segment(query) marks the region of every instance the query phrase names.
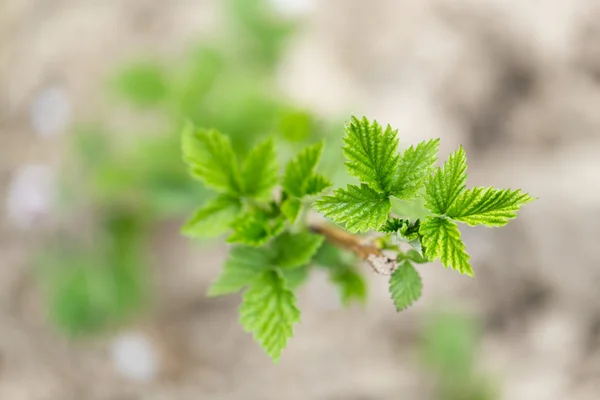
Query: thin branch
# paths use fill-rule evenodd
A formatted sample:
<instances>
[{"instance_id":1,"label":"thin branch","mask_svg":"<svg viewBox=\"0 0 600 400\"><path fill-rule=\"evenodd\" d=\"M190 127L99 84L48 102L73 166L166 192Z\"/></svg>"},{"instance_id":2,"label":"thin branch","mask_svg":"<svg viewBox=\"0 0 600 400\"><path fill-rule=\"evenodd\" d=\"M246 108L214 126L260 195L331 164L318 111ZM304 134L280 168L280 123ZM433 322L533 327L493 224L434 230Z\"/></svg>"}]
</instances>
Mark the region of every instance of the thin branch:
<instances>
[{"instance_id":1,"label":"thin branch","mask_svg":"<svg viewBox=\"0 0 600 400\"><path fill-rule=\"evenodd\" d=\"M350 251L369 263L375 272L384 275L390 275L397 267L397 259L389 257L383 253L381 249L376 246L372 243L360 237L350 234L343 230L330 225L320 224L310 224L309 229L313 232L319 234L325 237L328 241L337 246Z\"/></svg>"}]
</instances>

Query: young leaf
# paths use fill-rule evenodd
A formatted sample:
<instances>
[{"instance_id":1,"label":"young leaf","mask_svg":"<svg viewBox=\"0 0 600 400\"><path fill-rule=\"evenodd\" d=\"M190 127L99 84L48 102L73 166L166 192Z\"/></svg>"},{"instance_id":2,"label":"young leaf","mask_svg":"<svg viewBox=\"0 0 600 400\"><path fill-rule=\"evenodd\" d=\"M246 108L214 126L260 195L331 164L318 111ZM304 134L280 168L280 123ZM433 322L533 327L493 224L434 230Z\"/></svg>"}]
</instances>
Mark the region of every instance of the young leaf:
<instances>
[{"instance_id":1,"label":"young leaf","mask_svg":"<svg viewBox=\"0 0 600 400\"><path fill-rule=\"evenodd\" d=\"M292 269L300 267L309 263L323 242L323 236L306 232L294 233L284 232L273 240L271 244L271 248L274 252L273 259L276 265L284 269Z\"/></svg>"},{"instance_id":2,"label":"young leaf","mask_svg":"<svg viewBox=\"0 0 600 400\"><path fill-rule=\"evenodd\" d=\"M404 200L410 200L416 197L423 186L432 173L436 163L440 140L435 138L434 140L424 141L418 144L416 148L412 146L403 153L400 159L397 178L394 184L393 195L398 198Z\"/></svg>"},{"instance_id":3,"label":"young leaf","mask_svg":"<svg viewBox=\"0 0 600 400\"><path fill-rule=\"evenodd\" d=\"M441 215L446 213L453 203L465 189L467 176L466 171L467 165L466 154L464 149L461 145L459 149L450 155L443 168L438 168L435 173L426 186L426 207L433 212Z\"/></svg>"},{"instance_id":4,"label":"young leaf","mask_svg":"<svg viewBox=\"0 0 600 400\"><path fill-rule=\"evenodd\" d=\"M289 222L293 224L296 220L300 211L302 204L300 200L296 198L289 198L282 202L281 207L281 211L286 218L287 218Z\"/></svg>"},{"instance_id":5,"label":"young leaf","mask_svg":"<svg viewBox=\"0 0 600 400\"><path fill-rule=\"evenodd\" d=\"M220 195L195 211L192 217L186 222L182 228L182 233L187 236L192 237L212 237L220 235L229 229L229 225L236 219L241 210L241 204L239 199L224 195Z\"/></svg>"},{"instance_id":6,"label":"young leaf","mask_svg":"<svg viewBox=\"0 0 600 400\"><path fill-rule=\"evenodd\" d=\"M196 129L191 123L187 123L183 130L182 147L184 159L189 166L192 176L200 180L207 186L219 192L227 193L235 196L241 194L241 185L239 167L228 137L215 130L210 130Z\"/></svg>"},{"instance_id":7,"label":"young leaf","mask_svg":"<svg viewBox=\"0 0 600 400\"><path fill-rule=\"evenodd\" d=\"M289 194L298 197L302 197L308 194L307 191L309 185L308 183L314 173L315 168L321 156L323 147L323 142L319 142L307 147L298 154L295 158L288 162L283 180L283 189ZM315 184L311 182L310 186L314 189Z\"/></svg>"},{"instance_id":8,"label":"young leaf","mask_svg":"<svg viewBox=\"0 0 600 400\"><path fill-rule=\"evenodd\" d=\"M260 199L269 198L278 182L278 167L276 153L273 140L268 139L255 147L245 160L242 166L241 174L244 190L244 194L250 197Z\"/></svg>"},{"instance_id":9,"label":"young leaf","mask_svg":"<svg viewBox=\"0 0 600 400\"><path fill-rule=\"evenodd\" d=\"M421 279L417 271L409 261L404 261L398 265L397 269L392 274L389 281L389 291L397 311L400 311L408 307L421 297L422 285Z\"/></svg>"},{"instance_id":10,"label":"young leaf","mask_svg":"<svg viewBox=\"0 0 600 400\"><path fill-rule=\"evenodd\" d=\"M397 233L404 225L408 224L409 221L405 219L396 218L392 218L392 219L387 220L385 224L379 229L380 232L387 233Z\"/></svg>"},{"instance_id":11,"label":"young leaf","mask_svg":"<svg viewBox=\"0 0 600 400\"><path fill-rule=\"evenodd\" d=\"M252 284L263 272L270 268L271 265L268 251L263 248L259 248L246 246L235 246L231 251L228 259L223 268L220 277L209 287L208 296L212 297L234 293L248 285Z\"/></svg>"},{"instance_id":12,"label":"young leaf","mask_svg":"<svg viewBox=\"0 0 600 400\"><path fill-rule=\"evenodd\" d=\"M399 159L397 152L398 141L397 132L388 125L384 132L377 121L370 122L364 117L360 120L352 116L351 122L346 127L345 145L342 150L347 159L346 166L349 173L379 192L389 194L393 186Z\"/></svg>"},{"instance_id":13,"label":"young leaf","mask_svg":"<svg viewBox=\"0 0 600 400\"><path fill-rule=\"evenodd\" d=\"M244 294L242 304L240 308L240 322L246 331L253 334L255 338L276 364L279 360L282 351L286 346L288 339L293 336L293 324L300 322L300 312L296 305L296 299L292 291L286 288L284 280L274 271L266 271L258 280L254 281L250 287Z\"/></svg>"},{"instance_id":14,"label":"young leaf","mask_svg":"<svg viewBox=\"0 0 600 400\"><path fill-rule=\"evenodd\" d=\"M466 223L472 226L479 225L483 225L499 227L507 224L510 219L516 218L517 212L521 206L534 200L531 196L518 190L502 190L491 188L476 187L465 191L455 200L446 213L452 219Z\"/></svg>"},{"instance_id":15,"label":"young leaf","mask_svg":"<svg viewBox=\"0 0 600 400\"><path fill-rule=\"evenodd\" d=\"M347 190L342 189L338 189L333 192L333 196L325 196L315 202L315 208L326 216L339 224L345 223L347 229L351 232L365 232L371 229L376 230L386 222L390 209L391 205L388 197L375 191L365 184L360 186L348 185Z\"/></svg>"},{"instance_id":16,"label":"young leaf","mask_svg":"<svg viewBox=\"0 0 600 400\"><path fill-rule=\"evenodd\" d=\"M469 260L470 256L467 253L457 225L453 222L445 218L437 217L428 217L421 225L420 230L425 257L431 260L439 258L445 267L449 267L462 273L473 277L473 272Z\"/></svg>"},{"instance_id":17,"label":"young leaf","mask_svg":"<svg viewBox=\"0 0 600 400\"><path fill-rule=\"evenodd\" d=\"M232 243L240 243L255 246L259 246L265 243L271 238L279 234L284 226L284 220L280 217L272 218L259 211L253 210L239 218L232 223L233 233L228 237L227 242Z\"/></svg>"},{"instance_id":18,"label":"young leaf","mask_svg":"<svg viewBox=\"0 0 600 400\"><path fill-rule=\"evenodd\" d=\"M302 188L305 195L309 195L310 196L319 194L332 185L331 181L319 174L314 174L307 179L304 183L303 188Z\"/></svg>"},{"instance_id":19,"label":"young leaf","mask_svg":"<svg viewBox=\"0 0 600 400\"><path fill-rule=\"evenodd\" d=\"M330 276L331 281L337 286L342 304L347 308L353 300L354 300L360 303L365 303L367 296L367 288L366 283L362 275L357 272L353 266L343 266L345 267L335 269L331 271Z\"/></svg>"},{"instance_id":20,"label":"young leaf","mask_svg":"<svg viewBox=\"0 0 600 400\"><path fill-rule=\"evenodd\" d=\"M406 219L406 223L399 229L399 235L402 240L409 243L415 241L419 240L420 220L418 219L412 223Z\"/></svg>"}]
</instances>

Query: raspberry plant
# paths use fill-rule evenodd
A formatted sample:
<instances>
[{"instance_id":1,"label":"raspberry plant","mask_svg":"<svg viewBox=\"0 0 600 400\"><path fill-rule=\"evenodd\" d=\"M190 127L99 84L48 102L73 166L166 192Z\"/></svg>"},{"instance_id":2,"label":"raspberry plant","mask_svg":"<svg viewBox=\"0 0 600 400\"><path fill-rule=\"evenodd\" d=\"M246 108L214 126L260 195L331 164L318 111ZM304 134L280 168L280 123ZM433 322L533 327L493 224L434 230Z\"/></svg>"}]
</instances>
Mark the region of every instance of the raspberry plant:
<instances>
[{"instance_id":1,"label":"raspberry plant","mask_svg":"<svg viewBox=\"0 0 600 400\"><path fill-rule=\"evenodd\" d=\"M208 296L232 294L243 290L239 321L246 331L252 334L274 362L278 361L300 318L294 291L307 279L311 268L320 267L328 270L333 283L338 286L344 304L366 298L366 287L357 267L361 259L369 264L377 274L389 275L389 292L397 311L407 308L421 296L422 282L415 265L440 260L444 266L470 276L473 272L457 223L501 227L516 217L519 207L535 199L520 190L475 187L467 190L466 154L462 146L449 156L443 167L436 167L439 139L424 141L399 153L397 131L365 118L354 118L346 125L343 151L348 173L359 180L359 184L337 189L330 195L322 195L333 183L316 170L323 148L322 141L306 147L288 162L281 177L274 140L267 139L252 149L243 160L238 160L228 137L215 130L197 129L190 122L184 129L182 143L184 159L192 176L217 193L213 200L199 208L183 227L183 233L196 238L227 233L227 241L233 245L221 274L209 287ZM392 211L392 198L406 203L417 200L423 201L427 211L423 220L411 215L396 215ZM309 219L311 206L339 226ZM368 238L358 237L362 233L370 233Z\"/></svg>"}]
</instances>

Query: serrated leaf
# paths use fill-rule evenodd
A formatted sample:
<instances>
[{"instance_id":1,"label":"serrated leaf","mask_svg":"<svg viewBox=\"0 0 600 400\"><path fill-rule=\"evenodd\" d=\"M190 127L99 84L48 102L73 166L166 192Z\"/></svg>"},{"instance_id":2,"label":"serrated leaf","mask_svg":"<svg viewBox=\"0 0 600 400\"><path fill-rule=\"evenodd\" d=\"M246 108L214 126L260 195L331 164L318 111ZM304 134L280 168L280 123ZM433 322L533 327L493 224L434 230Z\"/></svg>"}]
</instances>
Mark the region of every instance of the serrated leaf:
<instances>
[{"instance_id":1,"label":"serrated leaf","mask_svg":"<svg viewBox=\"0 0 600 400\"><path fill-rule=\"evenodd\" d=\"M242 181L245 195L253 198L260 199L268 198L272 196L272 192L278 182L278 165L274 143L272 139L267 140L254 147L245 160L242 166L241 173Z\"/></svg>"},{"instance_id":2,"label":"serrated leaf","mask_svg":"<svg viewBox=\"0 0 600 400\"><path fill-rule=\"evenodd\" d=\"M296 220L301 209L302 205L301 201L296 198L289 198L282 202L281 207L281 211L286 218L287 218L289 222L293 224Z\"/></svg>"},{"instance_id":3,"label":"serrated leaf","mask_svg":"<svg viewBox=\"0 0 600 400\"><path fill-rule=\"evenodd\" d=\"M346 135L344 139L345 144L343 148L344 155L348 160L345 165L349 173L368 185L375 190L384 193L389 194L392 189L398 166L399 158L397 151L398 142L397 137L397 132L388 125L384 131L377 121L371 122L364 117L359 120L353 116L351 121L346 127Z\"/></svg>"},{"instance_id":4,"label":"serrated leaf","mask_svg":"<svg viewBox=\"0 0 600 400\"><path fill-rule=\"evenodd\" d=\"M235 246L231 251L228 259L222 269L221 274L217 280L211 284L208 292L208 296L217 296L234 293L249 285L271 266L269 254L264 248L260 248L245 246Z\"/></svg>"},{"instance_id":5,"label":"serrated leaf","mask_svg":"<svg viewBox=\"0 0 600 400\"><path fill-rule=\"evenodd\" d=\"M335 284L338 290L342 304L346 307L350 305L352 301L356 301L359 303L365 303L367 296L367 288L366 283L362 275L357 272L353 266L345 266L331 271L330 276L331 281Z\"/></svg>"},{"instance_id":6,"label":"serrated leaf","mask_svg":"<svg viewBox=\"0 0 600 400\"><path fill-rule=\"evenodd\" d=\"M346 224L346 228L351 232L365 232L370 229L377 230L386 222L391 206L389 199L385 194L378 193L365 184L360 186L348 185L346 190L342 189L338 189L333 192L333 196L325 196L315 202L315 208L326 216L339 224Z\"/></svg>"},{"instance_id":7,"label":"serrated leaf","mask_svg":"<svg viewBox=\"0 0 600 400\"><path fill-rule=\"evenodd\" d=\"M288 162L283 180L283 189L289 194L298 197L304 197L307 193L307 181L313 176L315 168L321 156L323 147L323 142L319 142L310 146L309 146L304 149L293 159Z\"/></svg>"},{"instance_id":8,"label":"serrated leaf","mask_svg":"<svg viewBox=\"0 0 600 400\"><path fill-rule=\"evenodd\" d=\"M462 240L457 224L445 218L437 217L428 217L421 225L420 230L425 257L432 261L438 257L444 266L455 270L466 275L473 276L473 272L469 261L470 255L466 252L465 245Z\"/></svg>"},{"instance_id":9,"label":"serrated leaf","mask_svg":"<svg viewBox=\"0 0 600 400\"><path fill-rule=\"evenodd\" d=\"M240 322L246 332L253 333L254 338L272 359L275 363L279 361L282 351L286 346L288 339L293 336L293 325L300 321L300 312L296 305L296 298L292 291L286 288L284 280L274 271L266 271L258 280L254 281L250 288L244 293L242 304L240 308Z\"/></svg>"},{"instance_id":10,"label":"serrated leaf","mask_svg":"<svg viewBox=\"0 0 600 400\"><path fill-rule=\"evenodd\" d=\"M267 242L267 241L271 236L268 224L268 221L263 220L256 218L240 218L232 224L233 232L227 239L227 243L240 243L255 246L259 246Z\"/></svg>"},{"instance_id":11,"label":"serrated leaf","mask_svg":"<svg viewBox=\"0 0 600 400\"><path fill-rule=\"evenodd\" d=\"M411 223L408 219L405 224L401 226L398 233L401 239L406 242L411 242L419 240L420 218Z\"/></svg>"},{"instance_id":12,"label":"serrated leaf","mask_svg":"<svg viewBox=\"0 0 600 400\"><path fill-rule=\"evenodd\" d=\"M379 229L380 232L387 233L397 233L404 225L408 224L409 221L405 219L396 218L392 218L392 219L387 220L385 224Z\"/></svg>"},{"instance_id":13,"label":"serrated leaf","mask_svg":"<svg viewBox=\"0 0 600 400\"><path fill-rule=\"evenodd\" d=\"M284 232L273 240L271 247L274 253L274 262L283 269L291 269L303 266L309 263L323 242L323 236L306 232L296 233Z\"/></svg>"},{"instance_id":14,"label":"serrated leaf","mask_svg":"<svg viewBox=\"0 0 600 400\"><path fill-rule=\"evenodd\" d=\"M303 193L310 196L319 194L332 185L331 181L323 176L319 174L314 174L305 181L303 185Z\"/></svg>"},{"instance_id":15,"label":"serrated leaf","mask_svg":"<svg viewBox=\"0 0 600 400\"><path fill-rule=\"evenodd\" d=\"M393 218L386 221L385 225L382 226L379 230L380 232L389 233L394 233L398 234L399 238L403 241L408 243L419 239L419 234L420 220L418 219L411 223L409 219Z\"/></svg>"},{"instance_id":16,"label":"serrated leaf","mask_svg":"<svg viewBox=\"0 0 600 400\"><path fill-rule=\"evenodd\" d=\"M191 237L212 237L217 236L225 232L229 229L229 225L236 219L241 210L241 204L239 200L226 195L222 195L209 201L203 206L196 210L190 219L182 226L182 234Z\"/></svg>"},{"instance_id":17,"label":"serrated leaf","mask_svg":"<svg viewBox=\"0 0 600 400\"><path fill-rule=\"evenodd\" d=\"M404 261L398 265L397 269L392 274L389 281L389 291L397 311L404 310L420 298L422 291L422 281L417 271L409 261Z\"/></svg>"},{"instance_id":18,"label":"serrated leaf","mask_svg":"<svg viewBox=\"0 0 600 400\"><path fill-rule=\"evenodd\" d=\"M259 246L265 243L271 238L279 234L284 227L284 220L282 216L273 218L261 211L255 210L251 210L234 221L231 225L233 230L232 234L228 237L227 242L232 243L240 243L255 246Z\"/></svg>"},{"instance_id":19,"label":"serrated leaf","mask_svg":"<svg viewBox=\"0 0 600 400\"><path fill-rule=\"evenodd\" d=\"M229 139L228 137L215 130L196 129L189 121L184 127L182 137L182 148L185 161L188 165L192 176L200 180L207 186L219 192L226 193L233 195L238 195L242 192L240 174L238 164Z\"/></svg>"},{"instance_id":20,"label":"serrated leaf","mask_svg":"<svg viewBox=\"0 0 600 400\"><path fill-rule=\"evenodd\" d=\"M505 225L512 219L516 218L517 212L521 206L535 199L519 190L502 190L491 188L476 187L465 191L456 199L446 213L452 219L466 223L472 226L479 225L484 225L498 227Z\"/></svg>"},{"instance_id":21,"label":"serrated leaf","mask_svg":"<svg viewBox=\"0 0 600 400\"><path fill-rule=\"evenodd\" d=\"M416 147L412 146L405 150L400 158L397 178L394 184L393 195L398 198L404 200L410 200L416 197L423 186L433 171L436 163L440 140L437 139L426 141L421 141Z\"/></svg>"},{"instance_id":22,"label":"serrated leaf","mask_svg":"<svg viewBox=\"0 0 600 400\"><path fill-rule=\"evenodd\" d=\"M451 154L442 168L438 168L426 186L426 207L433 212L441 215L445 214L450 207L466 188L466 182L467 176L466 172L467 164L466 154L464 149L461 145L458 150Z\"/></svg>"}]
</instances>

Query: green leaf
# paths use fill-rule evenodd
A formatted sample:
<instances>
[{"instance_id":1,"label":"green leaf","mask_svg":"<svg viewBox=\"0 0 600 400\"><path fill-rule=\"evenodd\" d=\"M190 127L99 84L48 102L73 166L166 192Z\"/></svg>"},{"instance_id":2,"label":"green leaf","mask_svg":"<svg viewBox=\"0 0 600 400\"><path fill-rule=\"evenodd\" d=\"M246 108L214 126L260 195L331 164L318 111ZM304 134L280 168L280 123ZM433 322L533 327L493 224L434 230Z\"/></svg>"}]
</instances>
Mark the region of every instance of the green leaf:
<instances>
[{"instance_id":1,"label":"green leaf","mask_svg":"<svg viewBox=\"0 0 600 400\"><path fill-rule=\"evenodd\" d=\"M225 195L221 195L216 198L209 201L203 206L196 210L192 217L186 222L182 228L182 233L187 236L192 237L212 237L217 236L225 232L229 229L229 225L236 219L241 210L241 204L239 199Z\"/></svg>"},{"instance_id":2,"label":"green leaf","mask_svg":"<svg viewBox=\"0 0 600 400\"><path fill-rule=\"evenodd\" d=\"M301 201L296 198L289 198L282 202L281 207L281 211L286 218L287 218L289 222L293 224L296 220L301 209L302 205Z\"/></svg>"},{"instance_id":3,"label":"green leaf","mask_svg":"<svg viewBox=\"0 0 600 400\"><path fill-rule=\"evenodd\" d=\"M293 336L293 325L300 322L300 312L296 305L296 299L292 291L286 288L284 280L274 271L268 271L255 281L244 294L242 304L240 308L240 322L247 333L253 333L254 338L272 359L275 363L279 361L282 351L286 346L288 339Z\"/></svg>"},{"instance_id":4,"label":"green leaf","mask_svg":"<svg viewBox=\"0 0 600 400\"><path fill-rule=\"evenodd\" d=\"M325 177L319 174L314 174L307 179L304 183L302 189L305 195L315 195L319 194L332 185L331 181Z\"/></svg>"},{"instance_id":5,"label":"green leaf","mask_svg":"<svg viewBox=\"0 0 600 400\"><path fill-rule=\"evenodd\" d=\"M268 139L255 147L250 153L242 165L241 175L244 188L244 194L250 197L258 199L271 198L273 190L278 182L278 165L274 143L272 139Z\"/></svg>"},{"instance_id":6,"label":"green leaf","mask_svg":"<svg viewBox=\"0 0 600 400\"><path fill-rule=\"evenodd\" d=\"M230 253L229 258L222 269L221 274L217 280L210 286L208 293L211 297L234 293L252 283L265 271L270 268L271 264L268 251L266 249L246 246L234 246Z\"/></svg>"},{"instance_id":7,"label":"green leaf","mask_svg":"<svg viewBox=\"0 0 600 400\"><path fill-rule=\"evenodd\" d=\"M344 306L348 307L353 300L359 303L365 303L367 296L367 288L366 283L362 275L358 273L354 267L350 266L346 266L332 270L330 276L331 281L337 286L341 301Z\"/></svg>"},{"instance_id":8,"label":"green leaf","mask_svg":"<svg viewBox=\"0 0 600 400\"><path fill-rule=\"evenodd\" d=\"M397 153L398 142L397 137L397 132L388 125L384 132L376 120L371 122L364 117L360 120L352 116L351 122L346 127L345 145L342 150L348 161L346 165L348 172L377 191L388 194L391 192L398 167L399 157Z\"/></svg>"},{"instance_id":9,"label":"green leaf","mask_svg":"<svg viewBox=\"0 0 600 400\"><path fill-rule=\"evenodd\" d=\"M435 138L434 140L424 141L418 144L416 148L412 146L403 153L400 159L397 178L394 184L393 195L398 198L404 200L410 200L416 197L423 186L433 171L436 163L440 140Z\"/></svg>"},{"instance_id":10,"label":"green leaf","mask_svg":"<svg viewBox=\"0 0 600 400\"><path fill-rule=\"evenodd\" d=\"M422 290L422 284L421 279L417 271L409 261L405 261L399 264L396 270L392 274L389 281L389 291L397 311L404 310L420 298Z\"/></svg>"},{"instance_id":11,"label":"green leaf","mask_svg":"<svg viewBox=\"0 0 600 400\"><path fill-rule=\"evenodd\" d=\"M399 235L402 240L409 243L415 241L419 240L419 232L421 221L418 219L411 223L407 220L405 224L399 229Z\"/></svg>"},{"instance_id":12,"label":"green leaf","mask_svg":"<svg viewBox=\"0 0 600 400\"><path fill-rule=\"evenodd\" d=\"M315 208L326 216L339 224L346 224L346 228L351 232L365 232L370 229L377 230L386 222L391 206L389 199L386 195L378 193L363 183L360 187L352 185L348 185L347 190L341 189L334 190L333 196L325 196L315 202Z\"/></svg>"},{"instance_id":13,"label":"green leaf","mask_svg":"<svg viewBox=\"0 0 600 400\"><path fill-rule=\"evenodd\" d=\"M507 224L510 219L516 218L517 212L521 206L535 199L519 190L502 190L491 188L476 187L463 192L454 202L447 211L446 214L453 219L459 221L472 225L483 225L499 227Z\"/></svg>"},{"instance_id":14,"label":"green leaf","mask_svg":"<svg viewBox=\"0 0 600 400\"><path fill-rule=\"evenodd\" d=\"M310 270L310 266L306 265L301 267L292 269L285 269L280 271L285 281L286 285L290 290L294 290L301 286L304 282L308 279Z\"/></svg>"},{"instance_id":15,"label":"green leaf","mask_svg":"<svg viewBox=\"0 0 600 400\"><path fill-rule=\"evenodd\" d=\"M284 269L291 269L300 267L309 263L323 242L323 236L306 232L296 233L285 232L274 239L271 244L271 248L274 252L274 262L280 267Z\"/></svg>"},{"instance_id":16,"label":"green leaf","mask_svg":"<svg viewBox=\"0 0 600 400\"><path fill-rule=\"evenodd\" d=\"M240 243L255 246L259 246L267 242L267 241L271 236L268 224L268 221L255 218L241 218L232 223L233 232L227 239L227 243Z\"/></svg>"},{"instance_id":17,"label":"green leaf","mask_svg":"<svg viewBox=\"0 0 600 400\"><path fill-rule=\"evenodd\" d=\"M410 221L407 219L396 218L392 218L388 220L387 220L385 224L379 229L380 232L387 233L398 233L398 231L409 224Z\"/></svg>"},{"instance_id":18,"label":"green leaf","mask_svg":"<svg viewBox=\"0 0 600 400\"><path fill-rule=\"evenodd\" d=\"M466 251L465 246L462 240L457 224L445 218L437 217L428 217L421 225L420 230L425 257L432 261L439 257L443 265L466 275L473 276L473 272L469 260L470 257Z\"/></svg>"},{"instance_id":19,"label":"green leaf","mask_svg":"<svg viewBox=\"0 0 600 400\"><path fill-rule=\"evenodd\" d=\"M417 250L411 249L405 253L405 257L410 260L418 264L422 264L430 262L420 254Z\"/></svg>"},{"instance_id":20,"label":"green leaf","mask_svg":"<svg viewBox=\"0 0 600 400\"><path fill-rule=\"evenodd\" d=\"M184 158L190 169L192 176L200 180L207 186L219 192L227 193L233 195L238 195L242 192L239 168L230 141L228 137L215 130L196 129L192 123L188 122L183 129L182 147Z\"/></svg>"},{"instance_id":21,"label":"green leaf","mask_svg":"<svg viewBox=\"0 0 600 400\"><path fill-rule=\"evenodd\" d=\"M272 218L263 212L258 210L250 210L249 212L240 217L232 223L233 233L228 237L227 242L232 243L240 243L255 246L259 246L265 243L271 238L279 234L284 227L284 219L281 217Z\"/></svg>"},{"instance_id":22,"label":"green leaf","mask_svg":"<svg viewBox=\"0 0 600 400\"><path fill-rule=\"evenodd\" d=\"M443 168L437 168L435 173L426 186L426 207L433 212L441 215L445 214L450 207L466 188L466 182L467 176L466 171L467 165L466 154L464 149L461 145L459 149L450 155Z\"/></svg>"},{"instance_id":23,"label":"green leaf","mask_svg":"<svg viewBox=\"0 0 600 400\"><path fill-rule=\"evenodd\" d=\"M288 162L283 180L283 189L289 194L298 197L302 197L308 194L307 191L308 182L313 175L316 166L321 156L323 147L323 142L319 142L307 147L303 150L293 159ZM314 186L313 182L310 186Z\"/></svg>"}]
</instances>

